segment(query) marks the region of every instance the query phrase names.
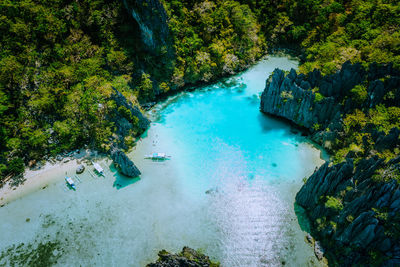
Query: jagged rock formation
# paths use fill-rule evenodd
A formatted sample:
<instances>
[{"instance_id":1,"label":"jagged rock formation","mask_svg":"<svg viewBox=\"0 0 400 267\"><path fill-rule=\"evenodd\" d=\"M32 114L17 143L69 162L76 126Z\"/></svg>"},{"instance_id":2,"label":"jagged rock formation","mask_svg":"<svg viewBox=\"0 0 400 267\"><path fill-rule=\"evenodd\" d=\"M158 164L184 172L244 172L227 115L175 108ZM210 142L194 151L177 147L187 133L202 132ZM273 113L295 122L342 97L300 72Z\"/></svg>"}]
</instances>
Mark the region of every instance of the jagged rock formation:
<instances>
[{"instance_id":1,"label":"jagged rock formation","mask_svg":"<svg viewBox=\"0 0 400 267\"><path fill-rule=\"evenodd\" d=\"M326 163L317 170L307 181L296 196L296 202L304 208L311 222L312 228L311 233L326 250L326 254L332 266L359 266L363 265L374 266L400 266L400 157L397 152L392 152L398 156L386 162L379 152L394 151L400 147L400 131L396 126L386 133L368 123L358 131L366 135L362 137L363 151L349 151L344 162L336 164ZM288 74L277 68L267 82L266 87L261 99L260 111L287 119L294 123L307 129L311 134L312 139L334 153L341 148L343 140L346 136L343 118L357 109L366 111L382 104L387 107L400 105L400 73L389 65L370 64L367 70L359 64L346 62L340 71L332 75L322 76L318 70L305 74L298 74L292 69ZM357 85L365 86L366 92L362 101L358 101L351 91Z\"/></svg>"},{"instance_id":2,"label":"jagged rock formation","mask_svg":"<svg viewBox=\"0 0 400 267\"><path fill-rule=\"evenodd\" d=\"M343 131L341 121L342 115L364 107L372 108L379 104L386 102L391 102L395 104L400 102L400 73L390 65L380 66L374 63L370 65L367 71L359 64L352 64L346 61L340 71L332 75L322 76L319 70L316 69L306 75L302 74L297 75L296 71L292 69L287 75L281 69L275 69L272 75L267 82L266 87L261 97L261 104L260 108L262 112L287 119L294 123L307 129L313 134L312 139L324 146L327 150L332 150L332 141L339 136L339 132ZM350 91L355 86L365 82L369 83L368 90L368 100L362 103L358 103L351 98ZM394 88L398 88L393 99L383 99L387 92Z\"/></svg>"},{"instance_id":3,"label":"jagged rock formation","mask_svg":"<svg viewBox=\"0 0 400 267\"><path fill-rule=\"evenodd\" d=\"M135 106L122 95L117 89L113 88L114 92L109 99L115 102L116 107L110 114L108 119L113 122L116 128L115 134L111 142L111 147L109 151L111 157L118 170L123 174L129 177L136 177L141 174L139 170L135 165L120 148L125 149L128 147L125 143L125 138L129 136L138 136L144 132L150 125L150 121L145 117L137 106Z\"/></svg>"},{"instance_id":4,"label":"jagged rock formation","mask_svg":"<svg viewBox=\"0 0 400 267\"><path fill-rule=\"evenodd\" d=\"M130 177L138 177L141 173L139 170L132 161L128 158L126 154L119 149L115 148L113 148L110 153L112 159L118 170L124 175Z\"/></svg>"},{"instance_id":5,"label":"jagged rock formation","mask_svg":"<svg viewBox=\"0 0 400 267\"><path fill-rule=\"evenodd\" d=\"M309 178L296 197L296 203L305 208L314 228L313 234L322 241L323 246L328 247L335 258L342 266L349 266L353 264L370 264L390 266L398 266L400 262L400 187L396 177L400 167L400 157L386 163L377 157L364 159L355 166L353 160L349 159L345 162L331 166L327 162ZM377 177L381 171L385 181ZM375 257L373 262L371 256Z\"/></svg>"},{"instance_id":6,"label":"jagged rock formation","mask_svg":"<svg viewBox=\"0 0 400 267\"><path fill-rule=\"evenodd\" d=\"M172 254L164 250L160 251L158 254L159 258L157 262L148 264L147 267L189 267L187 266L196 267L217 267L221 265L218 263L214 263L210 261L209 257L188 247L184 247L181 253L176 254Z\"/></svg>"},{"instance_id":7,"label":"jagged rock formation","mask_svg":"<svg viewBox=\"0 0 400 267\"><path fill-rule=\"evenodd\" d=\"M137 23L137 30L133 32L138 38L135 44L138 57L135 61L135 66L143 72L149 74L153 83L153 87L154 95L157 96L163 92L159 83L167 80L171 78L175 67L175 53L174 40L169 27L169 18L163 4L160 0L124 0L123 3L132 20ZM149 64L149 62L156 62L156 64ZM148 101L153 99L145 99Z\"/></svg>"},{"instance_id":8,"label":"jagged rock formation","mask_svg":"<svg viewBox=\"0 0 400 267\"><path fill-rule=\"evenodd\" d=\"M155 53L159 53L161 48L172 50L172 41L168 24L168 17L163 5L159 0L124 0L124 4L126 8L130 13L132 17L138 24L140 29L142 40L146 47L149 52Z\"/></svg>"},{"instance_id":9,"label":"jagged rock formation","mask_svg":"<svg viewBox=\"0 0 400 267\"><path fill-rule=\"evenodd\" d=\"M117 146L123 148L127 148L124 138L127 136L134 135L138 136L142 133L149 127L150 123L149 119L144 116L138 107L131 104L131 102L126 99L117 89L113 88L114 92L110 99L114 101L116 105L116 107L113 111L108 119L114 123L116 128L116 135L114 142Z\"/></svg>"},{"instance_id":10,"label":"jagged rock formation","mask_svg":"<svg viewBox=\"0 0 400 267\"><path fill-rule=\"evenodd\" d=\"M84 165L80 164L76 169L76 173L79 174L83 173L85 169Z\"/></svg>"}]
</instances>

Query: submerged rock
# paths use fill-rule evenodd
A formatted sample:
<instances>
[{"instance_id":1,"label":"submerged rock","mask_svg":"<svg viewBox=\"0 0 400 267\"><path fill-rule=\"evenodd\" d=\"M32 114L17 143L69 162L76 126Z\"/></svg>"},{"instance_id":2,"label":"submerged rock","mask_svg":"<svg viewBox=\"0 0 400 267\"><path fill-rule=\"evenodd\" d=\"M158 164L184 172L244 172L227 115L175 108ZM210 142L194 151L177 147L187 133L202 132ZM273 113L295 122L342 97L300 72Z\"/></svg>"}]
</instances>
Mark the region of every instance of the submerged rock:
<instances>
[{"instance_id":1,"label":"submerged rock","mask_svg":"<svg viewBox=\"0 0 400 267\"><path fill-rule=\"evenodd\" d=\"M135 165L128 157L124 152L119 149L115 148L111 151L111 157L115 165L119 171L121 173L126 176L131 177L138 177L141 173L137 167Z\"/></svg>"},{"instance_id":2,"label":"submerged rock","mask_svg":"<svg viewBox=\"0 0 400 267\"><path fill-rule=\"evenodd\" d=\"M164 250L163 250L158 253L159 259L155 263L151 263L146 266L148 267L190 267L188 266L195 267L217 267L221 265L211 261L208 256L193 249L184 246L183 251L177 254L172 254Z\"/></svg>"}]
</instances>

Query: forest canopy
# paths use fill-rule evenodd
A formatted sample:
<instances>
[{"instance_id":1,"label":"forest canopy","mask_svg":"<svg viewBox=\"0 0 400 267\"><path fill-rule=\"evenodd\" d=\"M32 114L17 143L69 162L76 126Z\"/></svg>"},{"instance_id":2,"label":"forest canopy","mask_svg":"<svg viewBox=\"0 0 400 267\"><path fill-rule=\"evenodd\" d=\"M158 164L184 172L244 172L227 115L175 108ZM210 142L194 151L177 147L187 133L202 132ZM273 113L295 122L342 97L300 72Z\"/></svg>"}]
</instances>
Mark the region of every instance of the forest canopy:
<instances>
[{"instance_id":1,"label":"forest canopy","mask_svg":"<svg viewBox=\"0 0 400 267\"><path fill-rule=\"evenodd\" d=\"M212 81L220 77L233 74L251 65L271 48L290 46L302 51L301 71L306 72L318 67L325 74L334 72L347 60L367 64L371 62L385 63L392 62L396 68L400 68L400 2L393 0L306 0L266 1L246 0L230 1L175 0L162 2L168 16L168 25L172 36L173 56L164 58L147 53L140 41L140 36L137 24L120 0L52 0L0 0L0 177L19 174L30 160L41 160L47 155L52 155L86 145L105 151L109 146L108 141L115 131L115 125L107 118L117 107L110 97L114 87L136 106L156 99L158 95L195 83ZM353 95L362 101L365 92L360 88L354 88ZM141 131L134 131L132 135L138 135ZM170 62L159 64L166 59Z\"/></svg>"}]
</instances>

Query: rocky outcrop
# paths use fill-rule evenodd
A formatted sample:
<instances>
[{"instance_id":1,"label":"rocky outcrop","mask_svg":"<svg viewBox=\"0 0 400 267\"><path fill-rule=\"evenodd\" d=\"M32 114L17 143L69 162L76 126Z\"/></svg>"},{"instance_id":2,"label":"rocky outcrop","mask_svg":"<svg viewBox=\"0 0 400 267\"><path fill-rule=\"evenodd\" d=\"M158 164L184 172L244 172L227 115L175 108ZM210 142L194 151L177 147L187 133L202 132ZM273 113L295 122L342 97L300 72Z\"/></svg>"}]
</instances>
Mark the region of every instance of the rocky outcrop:
<instances>
[{"instance_id":1,"label":"rocky outcrop","mask_svg":"<svg viewBox=\"0 0 400 267\"><path fill-rule=\"evenodd\" d=\"M124 95L116 89L113 87L114 93L111 95L110 100L115 101L116 107L110 114L108 119L113 122L116 128L116 135L114 138L113 143L119 147L123 148L127 148L125 141L125 137L130 136L138 136L144 132L150 125L150 121L145 117L141 111L138 106L133 105L130 101L128 101Z\"/></svg>"},{"instance_id":2,"label":"rocky outcrop","mask_svg":"<svg viewBox=\"0 0 400 267\"><path fill-rule=\"evenodd\" d=\"M111 145L109 152L112 159L119 172L128 177L138 177L141 173L135 165L121 149L127 149L129 145L125 144L127 136L132 138L140 136L150 125L150 120L145 117L138 106L134 105L120 92L115 88L113 88L114 92L109 99L115 102L115 107L109 114L108 120L112 121L115 126L115 133L110 141Z\"/></svg>"},{"instance_id":3,"label":"rocky outcrop","mask_svg":"<svg viewBox=\"0 0 400 267\"><path fill-rule=\"evenodd\" d=\"M328 97L321 100L317 101L315 93L313 92L311 83L305 79L304 75L297 76L296 72L293 68L286 77L285 74L281 69L275 69L272 76L268 82L265 90L262 95L261 102L261 110L266 113L278 116L283 117L295 123L308 129L313 129L315 125L319 124L326 125L336 116L340 116L340 108L333 97Z\"/></svg>"},{"instance_id":4,"label":"rocky outcrop","mask_svg":"<svg viewBox=\"0 0 400 267\"><path fill-rule=\"evenodd\" d=\"M187 266L196 267L217 267L221 265L218 263L213 263L209 258L209 257L199 252L185 246L181 252L177 254L172 254L164 250L160 251L158 254L159 258L157 262L148 264L147 267L189 267Z\"/></svg>"},{"instance_id":5,"label":"rocky outcrop","mask_svg":"<svg viewBox=\"0 0 400 267\"><path fill-rule=\"evenodd\" d=\"M110 153L112 159L115 165L120 172L124 175L128 177L138 177L141 173L137 167L135 165L128 157L124 152L119 149L115 148L113 148Z\"/></svg>"},{"instance_id":6,"label":"rocky outcrop","mask_svg":"<svg viewBox=\"0 0 400 267\"><path fill-rule=\"evenodd\" d=\"M139 26L142 40L149 53L160 53L162 48L167 49L168 53L172 53L172 41L168 24L168 17L163 5L159 0L124 0L124 4L126 8Z\"/></svg>"},{"instance_id":7,"label":"rocky outcrop","mask_svg":"<svg viewBox=\"0 0 400 267\"><path fill-rule=\"evenodd\" d=\"M312 226L311 234L319 243L319 251L324 252L332 266L400 266L400 157L397 152L400 148L400 130L396 127L385 133L373 125L367 124L358 130L362 139L362 149L349 150L344 162L337 164L325 163L309 178L296 196L296 203L305 209ZM260 111L284 118L308 130L312 139L334 153L342 148L346 133L342 119L357 109L367 113L369 109L382 105L389 107L398 106L400 102L400 73L390 65L371 64L368 68L346 62L336 74L324 76L317 70L306 74L298 74L293 70L287 73L277 68L267 82L261 98ZM362 102L352 89L357 86L363 87ZM382 158L391 158L382 155L389 152L397 157L387 162ZM321 258L323 253L317 253Z\"/></svg>"},{"instance_id":8,"label":"rocky outcrop","mask_svg":"<svg viewBox=\"0 0 400 267\"><path fill-rule=\"evenodd\" d=\"M77 166L76 171L77 174L82 174L83 173L85 169L84 165L81 164Z\"/></svg>"},{"instance_id":9,"label":"rocky outcrop","mask_svg":"<svg viewBox=\"0 0 400 267\"><path fill-rule=\"evenodd\" d=\"M160 83L167 81L172 77L176 65L174 39L169 27L169 18L162 0L123 0L124 5L129 14L130 22L133 22L131 33L135 37L135 66L138 70L135 79L140 79L139 73L144 73L149 74L152 82L154 97L151 94L140 101L154 101L156 96L164 92L160 87ZM157 64L147 64L154 61Z\"/></svg>"},{"instance_id":10,"label":"rocky outcrop","mask_svg":"<svg viewBox=\"0 0 400 267\"><path fill-rule=\"evenodd\" d=\"M330 166L326 163L308 179L296 196L296 203L305 208L313 226L313 235L322 242L323 246L328 248L332 260L345 267L357 264L371 264L371 255L376 260L375 265L394 266L400 265L400 190L399 182L400 157L386 163L377 157L372 158L361 160L356 167L352 159L336 165Z\"/></svg>"},{"instance_id":11,"label":"rocky outcrop","mask_svg":"<svg viewBox=\"0 0 400 267\"><path fill-rule=\"evenodd\" d=\"M341 70L334 74L323 76L317 69L307 74L297 74L293 68L288 74L279 69L275 69L273 73L267 81L265 90L262 92L260 110L265 113L284 118L292 122L309 130L312 134L312 139L323 146L328 150L332 150L332 141L338 137L343 128L341 123L342 115L353 112L355 109L372 108L379 104L396 105L400 100L400 73L390 65L379 65L374 63L370 65L368 71L359 64L353 64L347 62L342 65ZM368 83L368 96L367 100L360 103L354 100L351 94L351 89L356 86L364 83ZM396 87L396 91L391 98L385 98L385 95ZM329 132L324 130L329 128Z\"/></svg>"}]
</instances>

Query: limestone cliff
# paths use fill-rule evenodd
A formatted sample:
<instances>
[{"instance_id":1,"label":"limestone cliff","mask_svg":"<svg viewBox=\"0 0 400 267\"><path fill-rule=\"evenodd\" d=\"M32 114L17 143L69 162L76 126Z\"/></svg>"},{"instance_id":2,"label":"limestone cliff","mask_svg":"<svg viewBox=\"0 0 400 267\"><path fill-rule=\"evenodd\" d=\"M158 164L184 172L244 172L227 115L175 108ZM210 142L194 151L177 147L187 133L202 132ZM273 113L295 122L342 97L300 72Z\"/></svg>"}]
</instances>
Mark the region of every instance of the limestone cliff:
<instances>
[{"instance_id":1,"label":"limestone cliff","mask_svg":"<svg viewBox=\"0 0 400 267\"><path fill-rule=\"evenodd\" d=\"M400 158L397 152L400 146L400 131L396 126L386 133L375 128L370 122L358 130L363 134L363 149L348 152L344 161L338 164L326 163L322 166L309 178L296 196L296 203L305 209L312 226L311 233L326 249L331 265L348 266L360 265L389 266L400 266ZM356 110L362 110L366 112L377 105L398 106L400 102L400 74L390 65L371 64L367 69L360 65L347 62L343 65L341 70L335 74L324 76L317 70L304 75L291 70L288 74L277 68L269 79L261 98L261 111L270 114L287 119L294 123L307 129L311 134L311 138L332 152L336 152L342 145L347 133L344 129L344 118ZM359 85L365 86L366 90L362 101L358 101L351 90ZM398 156L388 161L381 154L386 151L391 151ZM400 118L393 118L396 125Z\"/></svg>"},{"instance_id":2,"label":"limestone cliff","mask_svg":"<svg viewBox=\"0 0 400 267\"><path fill-rule=\"evenodd\" d=\"M393 178L400 168L400 157L386 163L381 159L374 157L369 159L364 159L355 166L353 160L349 159L345 162L331 166L327 162L308 179L306 183L298 193L296 197L296 203L305 208L313 227L312 233L317 239L321 240L324 247L329 248L328 258L331 258L333 265L349 266L356 264L366 265L371 264L377 266L398 266L400 262L400 189L398 181ZM379 181L375 176L381 174L385 176L385 181Z\"/></svg>"},{"instance_id":3,"label":"limestone cliff","mask_svg":"<svg viewBox=\"0 0 400 267\"><path fill-rule=\"evenodd\" d=\"M328 150L333 150L332 143L339 136L343 126L341 122L344 114L348 114L356 109L368 108L372 108L384 102L395 105L400 102L400 73L390 65L379 66L372 63L367 71L359 64L352 64L346 61L339 72L331 75L322 76L319 70L316 69L306 75L302 74L297 75L296 71L292 69L288 74L277 68L267 82L266 87L261 97L261 103L260 110L265 113L273 115L287 119L294 123L307 129L312 133L312 139ZM358 103L352 99L350 91L355 86L368 82L368 100L362 103ZM392 99L384 99L386 94L394 88L398 88Z\"/></svg>"},{"instance_id":4,"label":"limestone cliff","mask_svg":"<svg viewBox=\"0 0 400 267\"><path fill-rule=\"evenodd\" d=\"M124 4L126 8L139 26L143 43L149 52L154 53L161 53L162 51L171 53L172 45L172 41L168 24L168 17L163 5L159 0L124 0Z\"/></svg>"},{"instance_id":5,"label":"limestone cliff","mask_svg":"<svg viewBox=\"0 0 400 267\"><path fill-rule=\"evenodd\" d=\"M138 177L141 173L134 163L132 162L124 152L119 149L115 148L112 148L110 154L113 161L119 172L128 177Z\"/></svg>"},{"instance_id":6,"label":"limestone cliff","mask_svg":"<svg viewBox=\"0 0 400 267\"><path fill-rule=\"evenodd\" d=\"M128 148L126 141L127 137L136 137L143 133L150 125L150 121L146 118L138 107L134 105L120 92L117 89L113 88L114 92L109 99L115 103L115 108L110 111L107 119L113 122L115 127L115 133L110 141L109 153L117 169L123 174L129 177L138 177L141 173L135 165L120 148L124 149Z\"/></svg>"},{"instance_id":7,"label":"limestone cliff","mask_svg":"<svg viewBox=\"0 0 400 267\"><path fill-rule=\"evenodd\" d=\"M137 136L143 133L150 125L150 121L145 117L141 111L138 106L133 105L123 94L114 88L113 87L114 93L111 95L110 100L114 101L116 105L115 109L112 111L108 119L113 122L116 128L116 132L115 141L118 147L127 148L125 144L124 138L131 135Z\"/></svg>"}]
</instances>

